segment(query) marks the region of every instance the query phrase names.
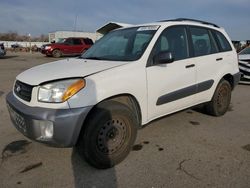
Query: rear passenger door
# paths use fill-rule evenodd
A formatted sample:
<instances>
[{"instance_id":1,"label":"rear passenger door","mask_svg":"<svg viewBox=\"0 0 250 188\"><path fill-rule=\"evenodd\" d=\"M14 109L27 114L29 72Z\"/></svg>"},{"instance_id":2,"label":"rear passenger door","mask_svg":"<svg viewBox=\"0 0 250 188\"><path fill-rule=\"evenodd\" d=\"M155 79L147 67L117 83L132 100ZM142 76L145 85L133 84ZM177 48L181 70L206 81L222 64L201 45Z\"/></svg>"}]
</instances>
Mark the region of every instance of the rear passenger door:
<instances>
[{"instance_id":1,"label":"rear passenger door","mask_svg":"<svg viewBox=\"0 0 250 188\"><path fill-rule=\"evenodd\" d=\"M190 38L193 50L193 54L196 66L197 93L195 99L196 103L199 103L211 100L212 96L220 78L221 78L221 73L225 71L225 59L224 55L220 51L220 46L218 46L217 37L216 39L215 35L212 30L206 28L194 26L189 27L190 34Z\"/></svg>"}]
</instances>

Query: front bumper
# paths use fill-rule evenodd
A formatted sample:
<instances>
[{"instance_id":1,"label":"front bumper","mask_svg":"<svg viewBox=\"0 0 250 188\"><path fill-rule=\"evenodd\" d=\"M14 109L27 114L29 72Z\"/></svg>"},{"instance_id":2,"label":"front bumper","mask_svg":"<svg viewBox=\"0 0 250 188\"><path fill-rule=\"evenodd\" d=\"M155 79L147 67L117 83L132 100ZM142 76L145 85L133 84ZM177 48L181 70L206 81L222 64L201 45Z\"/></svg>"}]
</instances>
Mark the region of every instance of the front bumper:
<instances>
[{"instance_id":1,"label":"front bumper","mask_svg":"<svg viewBox=\"0 0 250 188\"><path fill-rule=\"evenodd\" d=\"M42 49L41 52L43 54L50 56L52 55L52 50L48 50Z\"/></svg>"},{"instance_id":2,"label":"front bumper","mask_svg":"<svg viewBox=\"0 0 250 188\"><path fill-rule=\"evenodd\" d=\"M57 147L71 147L75 145L77 141L80 132L85 119L88 113L92 107L79 108L69 109L53 109L37 107L31 107L26 105L21 102L14 96L12 92L7 95L6 100L10 115L12 121L15 127L24 135L33 140ZM41 139L42 134L41 129L39 122L48 122L52 123L53 129L53 136L49 139Z\"/></svg>"},{"instance_id":3,"label":"front bumper","mask_svg":"<svg viewBox=\"0 0 250 188\"><path fill-rule=\"evenodd\" d=\"M6 51L2 50L4 51L0 51L0 57L2 57L6 55Z\"/></svg>"}]
</instances>

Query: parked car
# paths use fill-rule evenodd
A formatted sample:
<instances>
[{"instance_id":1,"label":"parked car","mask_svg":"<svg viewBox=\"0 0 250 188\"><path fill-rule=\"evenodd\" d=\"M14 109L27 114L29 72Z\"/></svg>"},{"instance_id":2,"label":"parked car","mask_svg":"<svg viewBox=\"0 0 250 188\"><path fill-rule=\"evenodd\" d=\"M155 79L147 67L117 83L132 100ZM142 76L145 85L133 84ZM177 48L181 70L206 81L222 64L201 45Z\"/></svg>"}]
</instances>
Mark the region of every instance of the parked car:
<instances>
[{"instance_id":1,"label":"parked car","mask_svg":"<svg viewBox=\"0 0 250 188\"><path fill-rule=\"evenodd\" d=\"M241 83L250 83L250 47L247 47L241 51L238 55L239 59L239 67L241 74L242 72Z\"/></svg>"},{"instance_id":2,"label":"parked car","mask_svg":"<svg viewBox=\"0 0 250 188\"><path fill-rule=\"evenodd\" d=\"M91 39L87 38L81 38L73 37L71 38L67 38L57 43L53 43L45 45L43 47L41 50L41 52L47 56L59 57L64 56L74 56L79 55L88 49L93 45L93 41Z\"/></svg>"},{"instance_id":3,"label":"parked car","mask_svg":"<svg viewBox=\"0 0 250 188\"><path fill-rule=\"evenodd\" d=\"M3 43L0 43L0 57L2 57L6 55L6 51Z\"/></svg>"},{"instance_id":4,"label":"parked car","mask_svg":"<svg viewBox=\"0 0 250 188\"><path fill-rule=\"evenodd\" d=\"M240 77L237 54L235 49L224 29L214 24L202 21L186 19L176 19L122 28L110 32L103 37L80 57L62 60L55 62L34 67L18 75L15 82L13 91L7 95L7 103L12 122L19 131L30 139L50 145L61 147L76 147L87 162L97 168L109 168L122 161L129 153L137 136L137 129L158 118L202 103L204 104L208 114L215 116L222 116L227 112L231 98L231 92L239 82Z\"/></svg>"},{"instance_id":5,"label":"parked car","mask_svg":"<svg viewBox=\"0 0 250 188\"><path fill-rule=\"evenodd\" d=\"M17 43L14 44L13 45L12 43L11 48L21 48L23 46Z\"/></svg>"}]
</instances>

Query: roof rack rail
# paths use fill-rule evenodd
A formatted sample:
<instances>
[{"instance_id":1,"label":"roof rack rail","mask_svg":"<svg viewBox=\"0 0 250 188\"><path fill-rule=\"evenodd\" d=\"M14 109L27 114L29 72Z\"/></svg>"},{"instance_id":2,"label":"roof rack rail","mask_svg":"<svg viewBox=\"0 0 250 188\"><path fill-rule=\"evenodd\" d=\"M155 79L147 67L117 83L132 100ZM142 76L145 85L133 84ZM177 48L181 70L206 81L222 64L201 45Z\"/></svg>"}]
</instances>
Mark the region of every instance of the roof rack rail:
<instances>
[{"instance_id":1,"label":"roof rack rail","mask_svg":"<svg viewBox=\"0 0 250 188\"><path fill-rule=\"evenodd\" d=\"M220 28L219 26L213 23L208 22L200 20L195 19L183 18L177 18L177 19L163 20L159 22L177 21L189 21L196 22L208 25L211 25L215 27Z\"/></svg>"}]
</instances>

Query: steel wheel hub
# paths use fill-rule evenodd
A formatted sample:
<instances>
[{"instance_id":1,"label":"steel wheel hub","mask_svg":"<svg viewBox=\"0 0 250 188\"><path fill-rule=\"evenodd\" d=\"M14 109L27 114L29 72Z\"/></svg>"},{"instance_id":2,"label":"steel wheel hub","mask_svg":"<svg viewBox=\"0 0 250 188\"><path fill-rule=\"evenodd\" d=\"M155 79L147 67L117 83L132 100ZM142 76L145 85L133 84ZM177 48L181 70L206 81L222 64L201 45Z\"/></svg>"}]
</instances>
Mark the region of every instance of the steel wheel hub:
<instances>
[{"instance_id":1,"label":"steel wheel hub","mask_svg":"<svg viewBox=\"0 0 250 188\"><path fill-rule=\"evenodd\" d=\"M222 86L219 91L217 100L217 104L219 109L223 109L227 106L228 94L227 88L226 86Z\"/></svg>"},{"instance_id":2,"label":"steel wheel hub","mask_svg":"<svg viewBox=\"0 0 250 188\"><path fill-rule=\"evenodd\" d=\"M103 153L107 154L111 154L121 148L125 141L127 130L126 131L126 126L125 121L119 118L117 118L115 119L110 120L103 125L98 132L97 141L97 145L99 150Z\"/></svg>"}]
</instances>

